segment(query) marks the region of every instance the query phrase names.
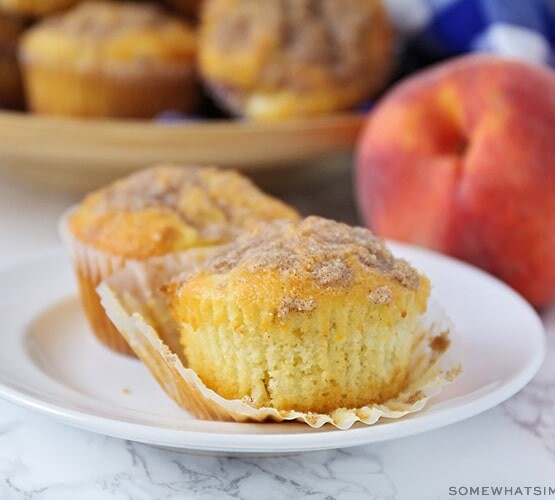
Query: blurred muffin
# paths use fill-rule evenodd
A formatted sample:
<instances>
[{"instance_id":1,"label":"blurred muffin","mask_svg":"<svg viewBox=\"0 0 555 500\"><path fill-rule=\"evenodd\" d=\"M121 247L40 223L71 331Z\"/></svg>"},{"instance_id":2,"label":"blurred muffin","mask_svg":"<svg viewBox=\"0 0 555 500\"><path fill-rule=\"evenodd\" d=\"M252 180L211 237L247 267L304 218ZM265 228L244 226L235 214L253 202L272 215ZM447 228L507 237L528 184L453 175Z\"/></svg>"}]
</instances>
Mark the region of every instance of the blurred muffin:
<instances>
[{"instance_id":1,"label":"blurred muffin","mask_svg":"<svg viewBox=\"0 0 555 500\"><path fill-rule=\"evenodd\" d=\"M236 172L207 168L203 169L159 166L129 176L91 194L72 212L62 226L62 234L71 251L84 308L92 328L100 340L117 351L131 354L130 349L106 316L95 290L102 280L124 265L127 260L141 260L146 258L194 248L214 246L231 241L244 231L263 221L278 219L298 219L293 209L263 193L247 179Z\"/></svg>"},{"instance_id":2,"label":"blurred muffin","mask_svg":"<svg viewBox=\"0 0 555 500\"><path fill-rule=\"evenodd\" d=\"M187 17L195 19L199 17L200 11L204 0L163 0L166 4L174 9L178 12Z\"/></svg>"},{"instance_id":3,"label":"blurred muffin","mask_svg":"<svg viewBox=\"0 0 555 500\"><path fill-rule=\"evenodd\" d=\"M374 94L386 81L392 65L392 32L384 10L379 0L284 0L207 0L203 13L199 46L200 71L214 95L230 111L259 119L275 119L292 116L304 116L352 108Z\"/></svg>"},{"instance_id":4,"label":"blurred muffin","mask_svg":"<svg viewBox=\"0 0 555 500\"><path fill-rule=\"evenodd\" d=\"M68 7L82 0L0 0L0 11L11 14L21 16L38 17L43 16Z\"/></svg>"},{"instance_id":5,"label":"blurred muffin","mask_svg":"<svg viewBox=\"0 0 555 500\"><path fill-rule=\"evenodd\" d=\"M17 59L17 48L18 40L25 26L22 22L12 18L6 17L0 17L0 108L21 108L23 104L23 92L20 71Z\"/></svg>"},{"instance_id":6,"label":"blurred muffin","mask_svg":"<svg viewBox=\"0 0 555 500\"><path fill-rule=\"evenodd\" d=\"M83 3L68 12L41 22L23 37L20 52L29 107L32 111L47 114L89 117L121 117L148 118L167 110L189 112L194 108L197 98L194 64L196 49L196 39L194 31L182 21L149 4L98 2Z\"/></svg>"},{"instance_id":7,"label":"blurred muffin","mask_svg":"<svg viewBox=\"0 0 555 500\"><path fill-rule=\"evenodd\" d=\"M224 398L246 400L256 408L266 407L304 412L328 413L340 408L355 408L386 401L404 389L420 315L425 312L430 288L429 282L405 261L395 258L379 239L367 230L316 217L310 217L299 223L282 221L262 226L256 233L243 235L234 242L219 249L207 260L173 281L166 289L176 323L181 330L182 342L188 364L208 387Z\"/></svg>"}]
</instances>

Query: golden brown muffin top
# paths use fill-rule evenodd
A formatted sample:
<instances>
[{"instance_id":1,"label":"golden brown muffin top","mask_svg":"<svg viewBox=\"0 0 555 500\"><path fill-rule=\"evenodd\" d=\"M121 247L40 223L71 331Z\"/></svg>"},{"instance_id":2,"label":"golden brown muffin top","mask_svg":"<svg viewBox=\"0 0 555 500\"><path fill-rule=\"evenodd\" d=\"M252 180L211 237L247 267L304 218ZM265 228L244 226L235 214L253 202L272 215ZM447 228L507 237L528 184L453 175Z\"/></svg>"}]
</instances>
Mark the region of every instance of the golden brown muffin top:
<instances>
[{"instance_id":1,"label":"golden brown muffin top","mask_svg":"<svg viewBox=\"0 0 555 500\"><path fill-rule=\"evenodd\" d=\"M196 247L214 245L229 242L240 234L261 222L282 219L296 220L299 216L292 208L260 191L251 181L234 171L205 168L166 166L157 166L131 175L87 196L71 216L69 222L70 229L78 239L104 251L130 258L143 258Z\"/></svg>"},{"instance_id":2,"label":"golden brown muffin top","mask_svg":"<svg viewBox=\"0 0 555 500\"><path fill-rule=\"evenodd\" d=\"M116 37L120 34L125 32L160 28L168 24L168 16L158 6L151 4L116 3L96 0L85 2L66 14L46 20L43 25L78 38L96 40Z\"/></svg>"},{"instance_id":3,"label":"golden brown muffin top","mask_svg":"<svg viewBox=\"0 0 555 500\"><path fill-rule=\"evenodd\" d=\"M319 297L332 294L344 296L349 293L353 301L363 295L363 300L375 305L386 305L394 300L394 295L400 291L409 292L422 291L423 282L425 290L423 296L427 297L428 282L406 260L395 258L382 241L365 228L355 227L318 217L312 216L300 222L280 221L260 226L250 234L244 234L233 242L217 249L205 262L195 265L173 280L166 290L171 294L186 289L192 294L197 286L205 286L208 280L217 289L224 289L232 282L233 292L226 290L226 295L232 293L237 301L257 302L257 288L263 291L260 299L266 301L275 296L278 304L277 315L282 317L289 312L306 312L315 308Z\"/></svg>"},{"instance_id":4,"label":"golden brown muffin top","mask_svg":"<svg viewBox=\"0 0 555 500\"><path fill-rule=\"evenodd\" d=\"M47 18L30 30L25 37L23 45L23 57L40 57L42 62L66 60L77 61L84 65L92 59L96 62L139 61L143 64L148 61L154 60L159 62L189 60L193 57L196 51L196 39L194 31L180 19L168 14L156 5L145 3L141 4L124 2L87 1L60 15Z\"/></svg>"}]
</instances>

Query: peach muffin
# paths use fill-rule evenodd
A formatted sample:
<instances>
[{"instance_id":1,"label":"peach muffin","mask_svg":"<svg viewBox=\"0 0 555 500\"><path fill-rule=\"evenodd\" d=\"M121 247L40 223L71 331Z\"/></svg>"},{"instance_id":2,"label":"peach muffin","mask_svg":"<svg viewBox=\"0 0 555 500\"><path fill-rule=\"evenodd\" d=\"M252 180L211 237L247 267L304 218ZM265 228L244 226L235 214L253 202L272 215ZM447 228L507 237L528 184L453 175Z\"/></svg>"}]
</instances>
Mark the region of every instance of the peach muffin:
<instances>
[{"instance_id":1,"label":"peach muffin","mask_svg":"<svg viewBox=\"0 0 555 500\"><path fill-rule=\"evenodd\" d=\"M379 404L397 395L405 387L420 316L426 311L430 288L429 281L404 260L395 258L381 240L365 229L352 227L318 217L310 217L302 221L280 221L264 225L215 250L208 259L188 269L165 287L171 310L179 330L186 360L207 387L228 400L246 400L255 408L264 407L302 412L329 413L341 408L358 408L371 404Z\"/></svg>"},{"instance_id":2,"label":"peach muffin","mask_svg":"<svg viewBox=\"0 0 555 500\"><path fill-rule=\"evenodd\" d=\"M195 79L196 36L194 30L183 21L166 13L153 4L117 3L91 1L79 5L66 13L46 19L28 31L21 42L20 53L29 108L33 111L46 114L89 117L148 118L167 110L190 112L196 104L198 91Z\"/></svg>"},{"instance_id":3,"label":"peach muffin","mask_svg":"<svg viewBox=\"0 0 555 500\"><path fill-rule=\"evenodd\" d=\"M386 81L392 65L392 31L380 0L208 0L203 11L199 41L200 72L216 98L232 112L259 119L276 119L293 116L304 116L352 108L374 94Z\"/></svg>"},{"instance_id":4,"label":"peach muffin","mask_svg":"<svg viewBox=\"0 0 555 500\"><path fill-rule=\"evenodd\" d=\"M95 290L99 283L130 260L139 260L195 248L211 247L232 241L243 232L254 227L260 222L278 219L296 220L299 216L293 209L257 189L248 179L233 171L224 171L213 168L188 168L172 166L158 166L131 175L87 196L64 220L61 227L62 235L69 247L74 263L84 308L92 328L99 339L117 351L131 354L130 349L106 316Z\"/></svg>"}]
</instances>

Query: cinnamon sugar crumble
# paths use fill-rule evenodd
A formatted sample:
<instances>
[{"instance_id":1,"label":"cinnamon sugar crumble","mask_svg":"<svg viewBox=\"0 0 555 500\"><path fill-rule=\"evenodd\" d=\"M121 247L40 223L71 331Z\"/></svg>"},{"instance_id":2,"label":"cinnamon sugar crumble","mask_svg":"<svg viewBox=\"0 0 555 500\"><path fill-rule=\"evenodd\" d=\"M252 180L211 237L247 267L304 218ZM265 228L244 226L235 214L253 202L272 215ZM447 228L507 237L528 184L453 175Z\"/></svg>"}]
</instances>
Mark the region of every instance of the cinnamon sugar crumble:
<instances>
[{"instance_id":1,"label":"cinnamon sugar crumble","mask_svg":"<svg viewBox=\"0 0 555 500\"><path fill-rule=\"evenodd\" d=\"M410 264L406 261L402 259L397 259L392 270L390 272L391 276L404 286L408 288L417 288L419 283L419 278Z\"/></svg>"},{"instance_id":2,"label":"cinnamon sugar crumble","mask_svg":"<svg viewBox=\"0 0 555 500\"><path fill-rule=\"evenodd\" d=\"M393 299L393 294L390 288L386 286L381 286L372 290L369 295L369 299L373 304L378 305L385 305L391 303Z\"/></svg>"},{"instance_id":3,"label":"cinnamon sugar crumble","mask_svg":"<svg viewBox=\"0 0 555 500\"><path fill-rule=\"evenodd\" d=\"M200 266L200 270L210 273L226 273L236 268L241 268L251 272L262 270L274 270L283 275L305 277L321 288L344 288L350 286L359 274L376 270L408 288L415 289L419 287L420 277L416 270L403 260L395 259L383 242L368 230L361 228L352 228L348 225L317 217L309 217L297 224L281 221L260 226L256 232L242 235L233 242L217 249L212 257ZM391 290L383 288L374 290L370 295L370 300L385 303L390 300ZM191 272L185 276L179 276L178 281L184 282L191 277Z\"/></svg>"},{"instance_id":4,"label":"cinnamon sugar crumble","mask_svg":"<svg viewBox=\"0 0 555 500\"><path fill-rule=\"evenodd\" d=\"M120 5L104 1L96 1L83 3L67 13L47 19L44 25L61 32L84 39L100 40L114 38L124 33L136 30L146 30L170 24L173 20L170 16L165 14L163 10L154 5L144 4L140 5L130 4Z\"/></svg>"},{"instance_id":5,"label":"cinnamon sugar crumble","mask_svg":"<svg viewBox=\"0 0 555 500\"><path fill-rule=\"evenodd\" d=\"M327 262L322 263L312 270L312 276L317 283L322 286L347 286L353 281L353 272L347 263L338 258L337 258Z\"/></svg>"},{"instance_id":6,"label":"cinnamon sugar crumble","mask_svg":"<svg viewBox=\"0 0 555 500\"><path fill-rule=\"evenodd\" d=\"M292 298L288 297L283 300L277 312L278 318L283 318L288 314L292 312L308 312L313 311L316 307L316 301L311 297L304 299Z\"/></svg>"},{"instance_id":7,"label":"cinnamon sugar crumble","mask_svg":"<svg viewBox=\"0 0 555 500\"><path fill-rule=\"evenodd\" d=\"M369 70L363 55L376 46L368 42L374 32L380 29L380 16L375 3L360 1L308 0L266 0L255 2L239 2L226 12L225 22L212 22L211 41L216 49L224 52L254 50L261 44L261 36L272 41L270 47L278 47L278 58L271 52L267 52L261 78L269 86L285 83L285 87L303 90L303 82L293 70L299 65L314 65L325 68L330 76L340 82L358 81ZM284 58L295 64L283 64Z\"/></svg>"},{"instance_id":8,"label":"cinnamon sugar crumble","mask_svg":"<svg viewBox=\"0 0 555 500\"><path fill-rule=\"evenodd\" d=\"M227 242L235 238L255 221L274 219L280 216L289 219L296 217L294 210L263 193L248 179L233 171L220 170L215 168L180 167L162 165L144 170L114 183L92 195L90 208L97 214L111 213L115 211L130 212L157 209L176 215L186 226L193 228L203 241L217 243Z\"/></svg>"}]
</instances>

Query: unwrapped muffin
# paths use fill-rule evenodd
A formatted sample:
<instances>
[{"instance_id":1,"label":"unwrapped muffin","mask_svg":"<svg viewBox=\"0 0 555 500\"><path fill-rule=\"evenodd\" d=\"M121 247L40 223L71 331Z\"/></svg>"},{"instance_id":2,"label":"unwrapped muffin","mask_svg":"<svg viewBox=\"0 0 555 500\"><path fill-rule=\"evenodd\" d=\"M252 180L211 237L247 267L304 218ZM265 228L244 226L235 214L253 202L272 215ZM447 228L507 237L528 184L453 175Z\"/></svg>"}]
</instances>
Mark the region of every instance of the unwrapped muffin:
<instances>
[{"instance_id":1,"label":"unwrapped muffin","mask_svg":"<svg viewBox=\"0 0 555 500\"><path fill-rule=\"evenodd\" d=\"M392 32L380 0L208 0L203 11L199 48L200 71L215 97L232 112L260 119L271 119L318 114L351 108L372 96L385 82L392 66Z\"/></svg>"},{"instance_id":2,"label":"unwrapped muffin","mask_svg":"<svg viewBox=\"0 0 555 500\"><path fill-rule=\"evenodd\" d=\"M62 223L62 235L70 249L78 279L83 305L93 331L107 345L118 351L131 354L129 348L104 313L95 290L99 283L130 260L138 260L193 248L216 246L231 241L244 231L252 228L262 221L278 219L298 219L293 209L258 190L248 179L233 171L222 171L212 168L184 168L168 166L160 166L145 170L118 181L88 196Z\"/></svg>"},{"instance_id":3,"label":"unwrapped muffin","mask_svg":"<svg viewBox=\"0 0 555 500\"><path fill-rule=\"evenodd\" d=\"M23 37L20 53L29 108L36 113L89 117L149 118L168 110L190 112L195 107L198 95L194 64L196 52L196 34L185 22L162 11L156 5L94 1L81 4L66 13L45 20L34 27Z\"/></svg>"},{"instance_id":4,"label":"unwrapped muffin","mask_svg":"<svg viewBox=\"0 0 555 500\"><path fill-rule=\"evenodd\" d=\"M384 244L365 229L353 228L313 216L301 222L278 221L260 226L231 243L204 251L189 251L130 263L102 282L97 290L108 315L168 395L179 405L199 418L212 420L265 421L299 420L315 428L328 423L345 430L358 421L373 425L380 417L397 418L420 409L461 371L455 356L446 356L451 342L450 323L434 301L427 305L430 283L405 261L394 258Z\"/></svg>"},{"instance_id":5,"label":"unwrapped muffin","mask_svg":"<svg viewBox=\"0 0 555 500\"><path fill-rule=\"evenodd\" d=\"M429 282L405 261L394 257L381 241L366 230L315 217L309 217L300 223L280 222L265 226L219 249L209 259L177 278L167 287L172 312L181 333L181 339L188 364L208 387L226 399L248 399L253 406L305 412L329 413L338 408L355 408L386 401L399 393L405 385L419 317L425 312L430 289Z\"/></svg>"}]
</instances>

